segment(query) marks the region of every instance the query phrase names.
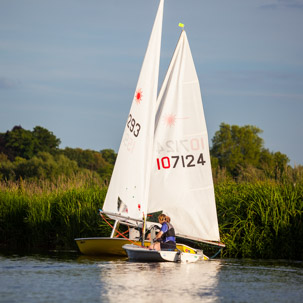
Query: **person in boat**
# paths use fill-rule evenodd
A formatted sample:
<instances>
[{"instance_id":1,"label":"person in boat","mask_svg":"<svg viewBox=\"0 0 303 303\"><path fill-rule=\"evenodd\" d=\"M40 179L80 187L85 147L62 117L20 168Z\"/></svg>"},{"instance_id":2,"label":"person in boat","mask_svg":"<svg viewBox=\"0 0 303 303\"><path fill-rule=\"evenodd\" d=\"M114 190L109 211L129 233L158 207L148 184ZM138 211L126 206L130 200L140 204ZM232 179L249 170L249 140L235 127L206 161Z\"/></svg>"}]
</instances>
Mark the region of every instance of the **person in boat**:
<instances>
[{"instance_id":1,"label":"person in boat","mask_svg":"<svg viewBox=\"0 0 303 303\"><path fill-rule=\"evenodd\" d=\"M176 249L176 240L174 228L170 222L170 217L167 216L163 214L160 214L158 218L159 223L162 224L160 231L156 236L154 240L154 243L149 246L149 249L160 250L172 250Z\"/></svg>"}]
</instances>

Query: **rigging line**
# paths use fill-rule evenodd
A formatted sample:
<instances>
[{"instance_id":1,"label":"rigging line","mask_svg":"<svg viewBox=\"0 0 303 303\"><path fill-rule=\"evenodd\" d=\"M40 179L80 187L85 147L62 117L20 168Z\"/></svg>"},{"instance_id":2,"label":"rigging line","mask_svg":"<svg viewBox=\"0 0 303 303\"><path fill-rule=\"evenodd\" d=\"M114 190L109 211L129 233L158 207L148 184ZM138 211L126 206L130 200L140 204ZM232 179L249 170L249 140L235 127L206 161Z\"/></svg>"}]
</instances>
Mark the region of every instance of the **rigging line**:
<instances>
[{"instance_id":1,"label":"rigging line","mask_svg":"<svg viewBox=\"0 0 303 303\"><path fill-rule=\"evenodd\" d=\"M121 234L125 234L125 233L129 232L129 226L128 229ZM120 235L116 235L115 238L118 238L119 236Z\"/></svg>"},{"instance_id":2,"label":"rigging line","mask_svg":"<svg viewBox=\"0 0 303 303\"><path fill-rule=\"evenodd\" d=\"M108 222L105 218L101 212L99 212L100 215L105 222L113 229L121 236L132 243L133 244L139 246L141 245L139 245L125 236L121 233Z\"/></svg>"},{"instance_id":3,"label":"rigging line","mask_svg":"<svg viewBox=\"0 0 303 303\"><path fill-rule=\"evenodd\" d=\"M224 248L220 248L211 258L210 256L210 259L214 259L222 250Z\"/></svg>"}]
</instances>

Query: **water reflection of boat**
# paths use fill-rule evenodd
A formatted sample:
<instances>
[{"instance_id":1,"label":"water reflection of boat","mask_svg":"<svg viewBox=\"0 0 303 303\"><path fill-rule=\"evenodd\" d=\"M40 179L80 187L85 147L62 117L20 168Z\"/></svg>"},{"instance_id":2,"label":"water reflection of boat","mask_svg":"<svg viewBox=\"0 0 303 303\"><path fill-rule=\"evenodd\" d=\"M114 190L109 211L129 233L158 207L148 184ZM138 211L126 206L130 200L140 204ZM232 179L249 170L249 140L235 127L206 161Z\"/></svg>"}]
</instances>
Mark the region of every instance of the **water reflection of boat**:
<instances>
[{"instance_id":1,"label":"water reflection of boat","mask_svg":"<svg viewBox=\"0 0 303 303\"><path fill-rule=\"evenodd\" d=\"M117 262L121 261L122 262L127 260L127 256L121 256L105 255L93 256L85 255L81 255L77 257L77 262L82 263L90 263L94 264L102 262Z\"/></svg>"},{"instance_id":2,"label":"water reflection of boat","mask_svg":"<svg viewBox=\"0 0 303 303\"><path fill-rule=\"evenodd\" d=\"M99 281L102 291L100 294L100 301L109 302L121 302L125 301L125 295L129 298L136 298L140 302L216 302L221 299L217 297L218 289L219 274L222 263L218 260L214 260L207 262L199 262L192 264L183 265L169 262L161 263L147 263L125 262L116 263L110 267L105 264L97 264L100 270L99 277Z\"/></svg>"},{"instance_id":3,"label":"water reflection of boat","mask_svg":"<svg viewBox=\"0 0 303 303\"><path fill-rule=\"evenodd\" d=\"M148 218L147 214L157 214L164 213L170 215L177 237L224 246L220 242L210 158L206 125L203 109L199 83L186 34L183 29L158 97L157 94L164 0L160 0L160 3L141 70L133 100L103 208L101 212L120 223L142 229L141 238L144 239L145 228L157 224L154 216ZM141 247L137 237L129 237L132 242L131 246L127 239L118 239L113 237L118 226L114 226L111 238L96 238L76 239L80 251L85 254L122 254L121 247L125 249L130 259L151 260L156 261L157 258L172 261L180 260L180 256L195 261L204 255L196 250L180 244L175 252L165 253L168 257L163 257L163 252L151 252Z\"/></svg>"}]
</instances>

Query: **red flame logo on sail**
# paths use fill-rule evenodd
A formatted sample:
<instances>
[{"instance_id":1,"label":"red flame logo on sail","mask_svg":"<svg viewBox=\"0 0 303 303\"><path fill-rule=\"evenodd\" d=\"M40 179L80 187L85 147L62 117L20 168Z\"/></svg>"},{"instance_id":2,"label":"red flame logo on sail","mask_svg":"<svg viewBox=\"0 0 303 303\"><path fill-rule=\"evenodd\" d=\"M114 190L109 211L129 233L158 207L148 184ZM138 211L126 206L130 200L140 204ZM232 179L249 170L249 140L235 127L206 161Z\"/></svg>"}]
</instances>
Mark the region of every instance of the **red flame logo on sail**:
<instances>
[{"instance_id":1,"label":"red flame logo on sail","mask_svg":"<svg viewBox=\"0 0 303 303\"><path fill-rule=\"evenodd\" d=\"M170 115L166 115L164 119L165 119L165 124L166 122L167 126L171 126L170 127L175 125L176 119L176 115L172 114L168 114Z\"/></svg>"},{"instance_id":2,"label":"red flame logo on sail","mask_svg":"<svg viewBox=\"0 0 303 303\"><path fill-rule=\"evenodd\" d=\"M142 95L143 97L142 90L140 89L138 89L135 94L135 100L137 104L140 104L142 100Z\"/></svg>"}]
</instances>

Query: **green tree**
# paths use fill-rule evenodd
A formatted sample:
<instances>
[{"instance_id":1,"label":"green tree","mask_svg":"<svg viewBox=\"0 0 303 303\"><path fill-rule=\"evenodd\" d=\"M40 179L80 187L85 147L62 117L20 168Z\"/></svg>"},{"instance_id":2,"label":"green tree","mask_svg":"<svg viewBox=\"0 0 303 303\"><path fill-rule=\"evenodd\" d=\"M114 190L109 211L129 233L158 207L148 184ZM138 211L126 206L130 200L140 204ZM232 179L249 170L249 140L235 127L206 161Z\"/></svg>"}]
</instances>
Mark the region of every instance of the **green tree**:
<instances>
[{"instance_id":1,"label":"green tree","mask_svg":"<svg viewBox=\"0 0 303 303\"><path fill-rule=\"evenodd\" d=\"M263 139L258 136L263 131L256 127L248 125L241 127L234 125L231 126L227 124L223 123L220 126L220 130L216 132L212 140L211 155L218 159L218 163L221 168L225 167L230 174L235 177L239 174L239 170L241 167L252 166L256 167L259 163L261 153L263 146Z\"/></svg>"},{"instance_id":2,"label":"green tree","mask_svg":"<svg viewBox=\"0 0 303 303\"><path fill-rule=\"evenodd\" d=\"M115 164L116 159L117 155L113 149L103 149L105 150L101 150L101 154L104 160L113 165Z\"/></svg>"},{"instance_id":3,"label":"green tree","mask_svg":"<svg viewBox=\"0 0 303 303\"><path fill-rule=\"evenodd\" d=\"M22 178L23 179L38 179L51 179L53 180L63 175L69 177L78 172L79 170L78 166L76 162L69 159L65 156L59 154L54 156L46 152L41 152L27 160L25 159L17 161L15 170L16 172L16 179Z\"/></svg>"},{"instance_id":4,"label":"green tree","mask_svg":"<svg viewBox=\"0 0 303 303\"><path fill-rule=\"evenodd\" d=\"M24 129L20 126L15 126L11 131L7 131L4 136L5 145L5 149L8 157L11 161L12 160L16 157L21 157L26 159L30 159L34 154L35 147L36 143L36 140L33 135L32 132Z\"/></svg>"},{"instance_id":5,"label":"green tree","mask_svg":"<svg viewBox=\"0 0 303 303\"><path fill-rule=\"evenodd\" d=\"M211 149L212 162L216 177L218 170L225 169L230 176L235 177L243 176L245 181L250 176L255 178L253 179L258 179L266 177L276 179L280 179L285 172L289 161L288 157L286 155L279 152L271 152L263 147L263 140L259 135L262 131L262 130L254 126L247 125L242 127L234 125L231 126L227 124L223 123L220 126L220 130L216 132L212 140L213 145Z\"/></svg>"},{"instance_id":6,"label":"green tree","mask_svg":"<svg viewBox=\"0 0 303 303\"><path fill-rule=\"evenodd\" d=\"M0 133L0 153L3 154L7 155L7 153L5 145L5 135L4 133Z\"/></svg>"},{"instance_id":7,"label":"green tree","mask_svg":"<svg viewBox=\"0 0 303 303\"><path fill-rule=\"evenodd\" d=\"M263 149L261 154L259 168L262 169L267 177L276 179L280 179L283 174L284 174L286 169L289 162L289 158L284 154L280 152L274 152L276 153L271 152L267 149Z\"/></svg>"},{"instance_id":8,"label":"green tree","mask_svg":"<svg viewBox=\"0 0 303 303\"><path fill-rule=\"evenodd\" d=\"M67 147L63 150L63 154L67 156L68 158L77 162L79 166L80 167L85 168L91 170L98 171L98 169L106 165L106 161L105 161L100 153L95 151L89 150L83 150L79 148L75 148L75 149Z\"/></svg>"},{"instance_id":9,"label":"green tree","mask_svg":"<svg viewBox=\"0 0 303 303\"><path fill-rule=\"evenodd\" d=\"M40 152L46 152L53 153L57 151L58 147L61 142L53 133L44 128L40 126L36 126L32 132L24 129L20 126L14 126L12 130L5 133L0 133L0 153L5 153L12 162L16 157L21 157L27 159L29 159L36 155Z\"/></svg>"},{"instance_id":10,"label":"green tree","mask_svg":"<svg viewBox=\"0 0 303 303\"><path fill-rule=\"evenodd\" d=\"M56 150L57 150L61 142L53 133L44 128L40 126L36 126L33 131L32 133L34 138L35 138L35 153L42 152L47 152L51 153Z\"/></svg>"},{"instance_id":11,"label":"green tree","mask_svg":"<svg viewBox=\"0 0 303 303\"><path fill-rule=\"evenodd\" d=\"M83 150L79 148L74 149L67 147L62 151L65 156L72 160L76 161L79 167L91 170L96 172L103 178L106 183L108 182L111 176L113 168L113 164L115 160L115 154L113 150L106 150L99 152L94 151L90 150ZM103 154L106 158L106 161L103 156Z\"/></svg>"},{"instance_id":12,"label":"green tree","mask_svg":"<svg viewBox=\"0 0 303 303\"><path fill-rule=\"evenodd\" d=\"M0 180L14 180L15 178L15 164L10 161L9 160L6 154L2 153L0 153Z\"/></svg>"},{"instance_id":13,"label":"green tree","mask_svg":"<svg viewBox=\"0 0 303 303\"><path fill-rule=\"evenodd\" d=\"M67 147L61 152L68 158L77 162L79 167L91 170L97 172L102 178L106 184L108 184L114 167L115 159L116 161L116 156L115 152L111 149L107 149L100 151L102 152L98 152L91 150L83 150L80 148L73 148Z\"/></svg>"}]
</instances>

